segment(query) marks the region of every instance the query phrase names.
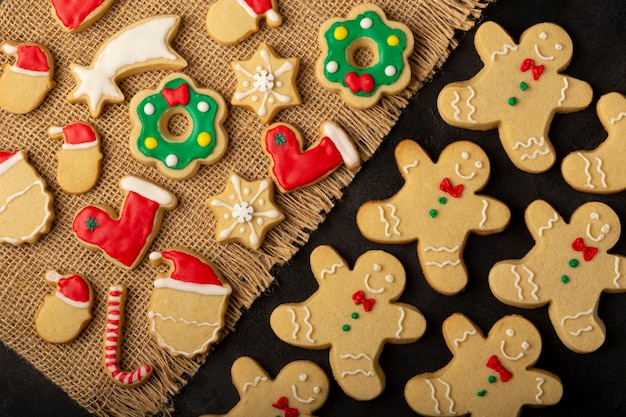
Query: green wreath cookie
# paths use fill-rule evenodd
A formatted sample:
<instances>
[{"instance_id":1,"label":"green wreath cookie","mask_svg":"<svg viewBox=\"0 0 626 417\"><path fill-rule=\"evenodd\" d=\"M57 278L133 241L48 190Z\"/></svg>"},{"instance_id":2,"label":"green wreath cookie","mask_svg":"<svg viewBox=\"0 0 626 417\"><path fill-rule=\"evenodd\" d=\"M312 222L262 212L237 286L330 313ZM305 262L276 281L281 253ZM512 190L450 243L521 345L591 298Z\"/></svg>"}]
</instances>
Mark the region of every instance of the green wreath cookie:
<instances>
[{"instance_id":1,"label":"green wreath cookie","mask_svg":"<svg viewBox=\"0 0 626 417\"><path fill-rule=\"evenodd\" d=\"M198 171L200 164L212 164L222 157L227 148L227 134L223 126L227 113L227 108L224 100L215 90L199 88L193 79L180 73L176 73L165 78L156 90L143 90L133 97L130 107L130 115L133 126L130 137L131 153L141 162L150 165L154 165L166 176L179 180L191 177ZM189 127L186 132L179 136L174 135L169 128L169 122L176 115L187 116Z\"/></svg>"},{"instance_id":2,"label":"green wreath cookie","mask_svg":"<svg viewBox=\"0 0 626 417\"><path fill-rule=\"evenodd\" d=\"M363 109L371 107L377 103L383 95L394 95L405 89L410 80L411 72L407 57L412 53L414 42L412 33L408 27L401 23L387 20L383 11L377 5L365 4L354 8L345 20L335 18L323 23L319 33L319 42L323 53L317 62L316 75L320 83L329 90L339 94L344 101L352 107ZM355 55L361 49L367 49L374 57L371 65L363 67L356 62Z\"/></svg>"}]
</instances>

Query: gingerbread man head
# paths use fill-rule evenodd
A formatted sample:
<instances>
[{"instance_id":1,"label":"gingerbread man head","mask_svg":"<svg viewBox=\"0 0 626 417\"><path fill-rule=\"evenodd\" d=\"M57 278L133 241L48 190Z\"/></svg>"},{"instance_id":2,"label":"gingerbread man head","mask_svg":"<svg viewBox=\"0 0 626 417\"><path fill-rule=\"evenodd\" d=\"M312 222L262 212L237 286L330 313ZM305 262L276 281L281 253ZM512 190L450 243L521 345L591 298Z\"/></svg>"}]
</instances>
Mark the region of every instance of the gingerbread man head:
<instances>
[{"instance_id":1,"label":"gingerbread man head","mask_svg":"<svg viewBox=\"0 0 626 417\"><path fill-rule=\"evenodd\" d=\"M563 69L569 65L573 54L573 44L571 39L567 32L557 25L552 23L540 23L529 28L520 36L520 47L531 50L534 54L530 58L544 63L548 63L553 66L558 70Z\"/></svg>"}]
</instances>

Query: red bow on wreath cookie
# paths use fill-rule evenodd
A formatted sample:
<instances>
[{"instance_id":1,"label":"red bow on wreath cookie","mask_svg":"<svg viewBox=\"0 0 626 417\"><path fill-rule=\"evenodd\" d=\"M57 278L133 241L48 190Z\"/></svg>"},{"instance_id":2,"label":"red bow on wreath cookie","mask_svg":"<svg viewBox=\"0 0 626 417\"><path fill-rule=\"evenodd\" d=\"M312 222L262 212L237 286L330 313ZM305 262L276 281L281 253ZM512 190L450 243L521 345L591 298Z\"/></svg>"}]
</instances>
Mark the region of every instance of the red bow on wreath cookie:
<instances>
[{"instance_id":1,"label":"red bow on wreath cookie","mask_svg":"<svg viewBox=\"0 0 626 417\"><path fill-rule=\"evenodd\" d=\"M298 417L299 413L297 409L288 407L288 399L285 397L280 397L276 403L272 404L272 407L279 409L284 411L284 417Z\"/></svg>"},{"instance_id":2,"label":"red bow on wreath cookie","mask_svg":"<svg viewBox=\"0 0 626 417\"><path fill-rule=\"evenodd\" d=\"M583 239L579 237L580 238L576 238L572 244L572 248L576 251L583 253L583 257L585 261L591 261L598 251L598 249L594 247L589 247L585 246Z\"/></svg>"}]
</instances>

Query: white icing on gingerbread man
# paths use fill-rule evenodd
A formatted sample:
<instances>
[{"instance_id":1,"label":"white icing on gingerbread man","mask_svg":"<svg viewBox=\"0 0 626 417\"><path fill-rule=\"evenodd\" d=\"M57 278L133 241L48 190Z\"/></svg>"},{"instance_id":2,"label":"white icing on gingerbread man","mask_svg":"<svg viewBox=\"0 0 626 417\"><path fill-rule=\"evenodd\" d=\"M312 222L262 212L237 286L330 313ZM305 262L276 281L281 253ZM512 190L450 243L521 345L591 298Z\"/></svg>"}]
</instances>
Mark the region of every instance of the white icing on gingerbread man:
<instances>
[{"instance_id":1,"label":"white icing on gingerbread man","mask_svg":"<svg viewBox=\"0 0 626 417\"><path fill-rule=\"evenodd\" d=\"M399 170L406 182L396 195L386 200L366 202L357 212L357 225L365 237L379 243L408 243L418 240L418 256L426 279L433 288L446 295L453 295L463 290L467 283L467 273L462 258L464 244L470 232L485 235L502 231L509 223L510 213L508 207L494 198L476 193L486 185L490 172L490 164L487 156L478 145L465 141L455 142L444 149L438 162L433 162L422 148L414 141L406 140L397 145L395 155Z\"/></svg>"},{"instance_id":2,"label":"white icing on gingerbread man","mask_svg":"<svg viewBox=\"0 0 626 417\"><path fill-rule=\"evenodd\" d=\"M523 259L498 262L490 271L489 281L492 292L500 301L513 306L525 308L536 308L549 303L549 314L558 336L569 349L581 353L593 352L601 346L605 338L605 327L597 312L601 292L617 293L626 291L624 257L607 253L619 239L621 226L618 216L609 206L599 202L590 202L579 207L573 214L569 225L546 201L538 200L530 204L525 213L527 226L537 243Z\"/></svg>"},{"instance_id":3,"label":"white icing on gingerbread man","mask_svg":"<svg viewBox=\"0 0 626 417\"><path fill-rule=\"evenodd\" d=\"M438 98L438 109L444 120L451 125L474 130L489 130L497 127L502 144L510 159L519 169L532 173L540 173L547 170L554 164L556 157L548 136L551 121L555 113L568 113L585 109L592 100L592 89L587 83L559 73L569 65L573 51L572 40L563 29L553 23L543 23L532 26L523 33L518 44L495 22L486 22L476 31L475 42L476 49L485 66L470 80L452 83L444 88Z\"/></svg>"},{"instance_id":4,"label":"white icing on gingerbread man","mask_svg":"<svg viewBox=\"0 0 626 417\"><path fill-rule=\"evenodd\" d=\"M590 151L576 151L564 158L561 168L565 181L578 191L597 194L605 194L614 193L626 190L626 167L621 156L626 153L626 101L626 97L616 92L612 92L605 95L600 98L597 105L597 113L604 127L608 133L606 140L595 149Z\"/></svg>"},{"instance_id":5,"label":"white icing on gingerbread man","mask_svg":"<svg viewBox=\"0 0 626 417\"><path fill-rule=\"evenodd\" d=\"M403 266L395 257L382 251L370 251L359 257L353 269L349 269L345 260L330 246L319 246L311 253L311 267L320 289L303 303L280 305L272 314L270 320L272 330L285 342L296 346L314 349L330 349L330 362L334 377L347 395L360 400L368 400L376 397L383 391L385 382L384 374L378 362L384 343L404 344L416 341L425 331L426 323L421 313L413 306L396 302L404 289L406 278Z\"/></svg>"},{"instance_id":6,"label":"white icing on gingerbread man","mask_svg":"<svg viewBox=\"0 0 626 417\"><path fill-rule=\"evenodd\" d=\"M224 416L233 417L266 416L307 417L322 406L328 397L329 389L329 381L322 369L314 363L309 361L299 361L291 362L283 368L273 381L267 373L256 361L249 357L241 357L234 362L231 372L233 383L237 389L241 399L239 403ZM210 417L215 415L206 414L200 417Z\"/></svg>"},{"instance_id":7,"label":"white icing on gingerbread man","mask_svg":"<svg viewBox=\"0 0 626 417\"><path fill-rule=\"evenodd\" d=\"M558 377L546 371L530 367L536 363L541 351L541 336L532 323L520 316L505 316L494 325L486 338L475 324L462 314L454 314L443 322L443 332L446 343L454 356L449 364L434 373L427 373L416 376L408 382L405 388L405 397L410 407L419 414L430 416L461 416L470 413L473 417L492 416L495 409L500 417L518 417L522 405L545 406L557 403L562 395L562 386Z\"/></svg>"}]
</instances>

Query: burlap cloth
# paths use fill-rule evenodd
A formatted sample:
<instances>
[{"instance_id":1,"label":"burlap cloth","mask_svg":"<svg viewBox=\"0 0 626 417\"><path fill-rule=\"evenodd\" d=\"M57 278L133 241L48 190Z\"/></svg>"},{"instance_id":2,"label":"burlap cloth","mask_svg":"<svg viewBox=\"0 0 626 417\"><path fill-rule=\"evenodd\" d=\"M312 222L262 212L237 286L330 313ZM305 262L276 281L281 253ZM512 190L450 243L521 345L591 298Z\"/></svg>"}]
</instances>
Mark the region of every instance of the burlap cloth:
<instances>
[{"instance_id":1,"label":"burlap cloth","mask_svg":"<svg viewBox=\"0 0 626 417\"><path fill-rule=\"evenodd\" d=\"M136 20L158 14L179 14L183 21L173 47L190 63L185 72L201 85L215 89L229 101L237 84L229 62L249 58L261 42L269 42L282 57L300 57L301 65L297 81L303 105L281 111L276 119L299 126L309 144L317 139L319 122L329 118L344 127L356 141L363 160L371 156L394 123L402 108L454 48L454 31L470 29L488 0L376 0L390 19L405 22L415 35L415 51L411 58L413 76L409 88L397 97L387 98L370 110L356 111L344 105L337 96L324 90L315 80L314 67L319 53L317 34L320 24L331 17L345 16L358 1L280 0L284 22L277 30L261 25L261 31L240 45L228 48L214 43L205 32L205 15L212 1L172 0L118 0L101 20L77 36L65 33L53 18L48 0L4 0L0 6L0 38L45 43L56 59L56 87L40 107L26 115L13 115L0 110L0 150L24 149L54 195L56 218L51 232L35 243L17 247L0 243L0 340L24 357L86 409L97 415L136 416L169 411L170 399L205 360L201 357L194 360L171 357L152 340L148 332L146 311L156 269L145 259L135 271L126 271L81 246L71 231L72 217L82 207L98 202L118 208L123 200L118 185L122 175L142 175L170 189L179 199L179 208L166 214L163 226L150 250L163 250L172 246L184 246L202 253L217 264L234 289L226 321L230 331L243 310L272 283L271 268L289 260L325 216L355 173L342 168L320 183L276 198L287 219L269 233L260 251L252 251L239 244L219 245L215 243L215 217L205 205L205 199L222 191L230 171L255 180L268 176L269 161L259 146L263 126L255 113L231 106L226 125L230 141L226 156L216 165L201 168L195 177L179 182L166 179L156 169L142 165L131 156L128 145L129 129L128 100L141 89L155 88L166 74L162 70L134 76L119 84L127 99L123 104L106 106L101 118L91 120L85 104L70 105L65 98L75 84L69 72L69 63L90 64L96 50L105 39ZM52 268L62 273L81 273L91 281L95 294L94 319L78 338L68 345L52 345L42 340L35 332L34 317L50 287L44 283L44 274ZM101 178L96 188L82 197L63 193L56 182L57 152L62 144L47 137L47 127L80 120L92 122L101 133L104 158ZM102 350L108 287L119 282L129 288L122 352L122 368L131 370L145 362L155 367L155 375L142 387L130 390L119 388L103 374Z\"/></svg>"}]
</instances>

